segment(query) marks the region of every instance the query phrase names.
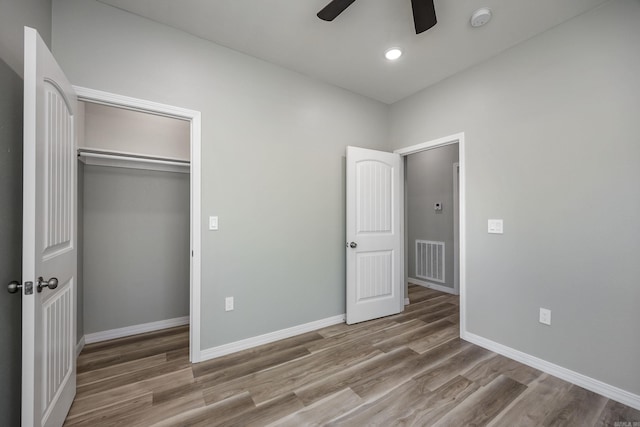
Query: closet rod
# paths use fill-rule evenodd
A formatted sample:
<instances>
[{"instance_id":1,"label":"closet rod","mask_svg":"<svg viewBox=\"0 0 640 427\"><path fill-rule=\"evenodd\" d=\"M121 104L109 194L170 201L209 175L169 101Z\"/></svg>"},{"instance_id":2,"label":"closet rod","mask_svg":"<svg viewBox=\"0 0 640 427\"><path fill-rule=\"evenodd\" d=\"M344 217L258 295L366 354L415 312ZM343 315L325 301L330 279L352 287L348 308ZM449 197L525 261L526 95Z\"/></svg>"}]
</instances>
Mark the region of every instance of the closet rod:
<instances>
[{"instance_id":1,"label":"closet rod","mask_svg":"<svg viewBox=\"0 0 640 427\"><path fill-rule=\"evenodd\" d=\"M190 166L190 161L174 160L163 160L159 159L149 156L132 156L113 153L113 154L96 153L92 152L83 151L79 151L78 155L82 157L109 159L113 160L118 159L129 161L145 163L149 163L166 165L183 166Z\"/></svg>"}]
</instances>

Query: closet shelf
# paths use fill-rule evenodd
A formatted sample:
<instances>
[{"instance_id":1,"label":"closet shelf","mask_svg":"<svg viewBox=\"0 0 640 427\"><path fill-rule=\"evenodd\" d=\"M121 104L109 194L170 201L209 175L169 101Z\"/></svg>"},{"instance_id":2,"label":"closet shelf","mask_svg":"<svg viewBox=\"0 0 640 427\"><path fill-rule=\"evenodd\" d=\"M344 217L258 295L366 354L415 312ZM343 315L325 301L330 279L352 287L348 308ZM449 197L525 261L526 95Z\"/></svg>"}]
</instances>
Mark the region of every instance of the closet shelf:
<instances>
[{"instance_id":1,"label":"closet shelf","mask_svg":"<svg viewBox=\"0 0 640 427\"><path fill-rule=\"evenodd\" d=\"M121 152L88 148L78 148L78 158L86 164L92 165L151 170L184 173L190 173L190 162L186 160L164 157Z\"/></svg>"}]
</instances>

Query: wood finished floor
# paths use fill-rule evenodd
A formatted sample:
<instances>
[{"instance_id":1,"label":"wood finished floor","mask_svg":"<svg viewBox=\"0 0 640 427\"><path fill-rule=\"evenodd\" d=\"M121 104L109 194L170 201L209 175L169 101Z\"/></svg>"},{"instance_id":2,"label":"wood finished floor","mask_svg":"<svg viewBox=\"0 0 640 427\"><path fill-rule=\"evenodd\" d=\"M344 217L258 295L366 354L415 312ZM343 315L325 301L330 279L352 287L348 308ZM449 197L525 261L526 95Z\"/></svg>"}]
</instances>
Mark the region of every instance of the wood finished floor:
<instances>
[{"instance_id":1,"label":"wood finished floor","mask_svg":"<svg viewBox=\"0 0 640 427\"><path fill-rule=\"evenodd\" d=\"M402 314L350 326L341 324L194 365L188 362L188 330L183 327L85 346L78 360L77 395L64 426L296 426L321 425L340 426L393 425L442 426L490 425L495 426L613 426L617 422L640 423L640 412L459 339L458 297L411 285L410 304Z\"/></svg>"}]
</instances>

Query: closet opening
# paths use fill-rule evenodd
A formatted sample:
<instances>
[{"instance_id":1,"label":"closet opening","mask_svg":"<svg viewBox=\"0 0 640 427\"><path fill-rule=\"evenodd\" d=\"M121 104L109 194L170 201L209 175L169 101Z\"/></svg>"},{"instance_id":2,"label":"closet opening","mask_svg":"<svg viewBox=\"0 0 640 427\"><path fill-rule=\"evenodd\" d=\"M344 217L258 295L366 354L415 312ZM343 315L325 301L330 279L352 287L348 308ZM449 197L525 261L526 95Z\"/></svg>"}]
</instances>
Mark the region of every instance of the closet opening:
<instances>
[{"instance_id":1,"label":"closet opening","mask_svg":"<svg viewBox=\"0 0 640 427\"><path fill-rule=\"evenodd\" d=\"M91 343L174 327L189 325L190 361L200 361L199 331L200 327L200 195L199 187L200 113L193 111L76 87L79 96L78 161L78 337L85 337L79 344L79 352L83 343Z\"/></svg>"}]
</instances>

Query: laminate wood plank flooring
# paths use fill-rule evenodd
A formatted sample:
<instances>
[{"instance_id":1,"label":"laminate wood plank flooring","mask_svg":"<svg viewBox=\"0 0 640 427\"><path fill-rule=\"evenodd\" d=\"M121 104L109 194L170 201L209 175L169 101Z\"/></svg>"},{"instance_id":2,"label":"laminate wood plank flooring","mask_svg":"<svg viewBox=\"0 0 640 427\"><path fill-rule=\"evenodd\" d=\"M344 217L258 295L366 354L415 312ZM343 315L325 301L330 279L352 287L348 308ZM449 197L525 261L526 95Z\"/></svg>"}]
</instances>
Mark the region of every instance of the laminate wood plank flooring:
<instances>
[{"instance_id":1,"label":"laminate wood plank flooring","mask_svg":"<svg viewBox=\"0 0 640 427\"><path fill-rule=\"evenodd\" d=\"M409 295L411 303L403 313L354 325L339 324L194 365L188 362L188 328L180 327L86 346L78 360L77 394L66 420L65 426L429 426L627 426L640 425L640 411L636 410L459 339L459 297L410 284Z\"/></svg>"}]
</instances>

